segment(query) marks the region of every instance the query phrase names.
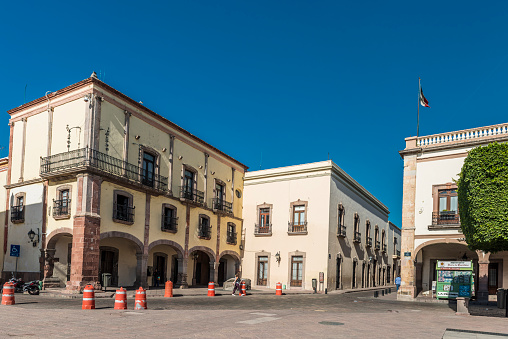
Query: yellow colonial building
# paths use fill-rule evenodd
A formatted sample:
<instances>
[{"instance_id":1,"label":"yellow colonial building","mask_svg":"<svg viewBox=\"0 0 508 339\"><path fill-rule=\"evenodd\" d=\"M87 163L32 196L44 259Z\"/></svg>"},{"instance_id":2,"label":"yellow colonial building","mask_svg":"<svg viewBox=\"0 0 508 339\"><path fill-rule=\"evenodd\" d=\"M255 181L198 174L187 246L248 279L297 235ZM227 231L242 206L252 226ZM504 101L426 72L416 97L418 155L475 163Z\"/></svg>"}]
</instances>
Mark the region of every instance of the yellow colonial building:
<instances>
[{"instance_id":1,"label":"yellow colonial building","mask_svg":"<svg viewBox=\"0 0 508 339\"><path fill-rule=\"evenodd\" d=\"M11 110L9 158L5 173L5 218L3 279L7 278L15 270L27 280L43 275L46 286L65 286L70 290L80 291L88 282L100 286L103 273L111 273L112 286L149 286L171 280L177 286L206 285L210 280L220 284L239 271L241 252L243 178L246 166L178 126L99 80L94 74L89 78ZM20 256L17 260L8 253L10 245L20 245Z\"/></svg>"}]
</instances>

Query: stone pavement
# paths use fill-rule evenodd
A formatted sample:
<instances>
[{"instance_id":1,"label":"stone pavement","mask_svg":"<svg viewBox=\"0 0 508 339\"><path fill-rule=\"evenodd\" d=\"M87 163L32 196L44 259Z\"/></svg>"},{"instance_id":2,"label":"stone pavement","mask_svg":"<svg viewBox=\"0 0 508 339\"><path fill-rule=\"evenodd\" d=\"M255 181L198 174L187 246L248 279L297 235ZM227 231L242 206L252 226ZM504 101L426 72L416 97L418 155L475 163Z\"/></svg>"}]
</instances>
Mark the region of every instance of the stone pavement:
<instances>
[{"instance_id":1,"label":"stone pavement","mask_svg":"<svg viewBox=\"0 0 508 339\"><path fill-rule=\"evenodd\" d=\"M455 316L454 305L397 301L394 293L375 299L370 291L344 294L289 295L283 296L256 294L245 297L226 295L216 297L192 296L169 298L152 297L148 301L148 310L133 311L133 298L128 301L130 311L113 311L113 298L96 299L96 310L81 310L81 299L50 298L43 296L16 295L16 306L0 306L0 338L17 337L57 338L64 337L79 338L100 337L123 338L154 337L201 338L389 338L442 338L445 333L458 333L446 329L508 333L508 318L500 318L480 316Z\"/></svg>"}]
</instances>

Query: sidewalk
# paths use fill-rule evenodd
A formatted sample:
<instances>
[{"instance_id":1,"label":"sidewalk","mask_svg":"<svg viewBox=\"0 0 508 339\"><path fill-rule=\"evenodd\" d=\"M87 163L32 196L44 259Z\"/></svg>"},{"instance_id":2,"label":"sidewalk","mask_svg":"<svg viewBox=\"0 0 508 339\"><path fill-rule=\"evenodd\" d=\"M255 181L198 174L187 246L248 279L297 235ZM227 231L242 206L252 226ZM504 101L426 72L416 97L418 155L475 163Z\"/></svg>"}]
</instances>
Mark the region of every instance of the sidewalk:
<instances>
[{"instance_id":1,"label":"sidewalk","mask_svg":"<svg viewBox=\"0 0 508 339\"><path fill-rule=\"evenodd\" d=\"M70 293L64 288L50 288L40 291L41 296L49 297L77 299L82 298L82 294ZM174 297L193 296L207 296L208 291L208 287L193 287L184 289L177 288L173 289L173 293ZM382 293L381 291L387 290L391 288L392 293L395 294L396 287L391 285L389 286L340 290L330 291L329 294L338 294L353 293L371 291L379 291L379 297ZM95 298L114 298L115 292L119 287L110 287L105 291L95 290ZM147 297L163 297L165 293L164 287L149 287L146 291ZM275 289L268 289L257 289L247 290L247 295L275 295ZM286 295L315 294L311 290L291 289L287 289L282 291L285 296ZM216 296L231 295L232 291L230 290L224 290L220 287L215 289ZM131 287L127 287L127 297L134 297L136 288ZM316 294L325 294L322 290Z\"/></svg>"}]
</instances>

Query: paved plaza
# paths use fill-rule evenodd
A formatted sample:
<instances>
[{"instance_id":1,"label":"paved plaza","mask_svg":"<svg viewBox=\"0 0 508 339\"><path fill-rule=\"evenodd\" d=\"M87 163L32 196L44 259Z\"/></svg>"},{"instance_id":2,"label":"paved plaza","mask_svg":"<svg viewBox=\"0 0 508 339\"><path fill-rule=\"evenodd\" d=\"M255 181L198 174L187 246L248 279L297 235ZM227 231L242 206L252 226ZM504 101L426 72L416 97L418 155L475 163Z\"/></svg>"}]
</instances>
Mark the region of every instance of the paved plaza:
<instances>
[{"instance_id":1,"label":"paved plaza","mask_svg":"<svg viewBox=\"0 0 508 339\"><path fill-rule=\"evenodd\" d=\"M473 331L481 331L508 334L508 318L501 317L502 312L493 306L475 306L472 310L473 316L457 316L453 305L438 303L398 302L394 293L377 298L370 291L344 294L308 294L276 296L271 294L254 294L242 297L225 294L215 297L188 295L171 298L149 297L147 301L149 310L133 311L133 298L128 299L129 310L119 311L113 309L114 298L96 298L96 310L81 310L81 300L77 298L59 298L46 295L34 296L16 294L16 306L0 306L1 329L0 337L75 338L95 337L124 338L154 337L195 338L415 338L493 338ZM471 332L457 332L466 330Z\"/></svg>"}]
</instances>

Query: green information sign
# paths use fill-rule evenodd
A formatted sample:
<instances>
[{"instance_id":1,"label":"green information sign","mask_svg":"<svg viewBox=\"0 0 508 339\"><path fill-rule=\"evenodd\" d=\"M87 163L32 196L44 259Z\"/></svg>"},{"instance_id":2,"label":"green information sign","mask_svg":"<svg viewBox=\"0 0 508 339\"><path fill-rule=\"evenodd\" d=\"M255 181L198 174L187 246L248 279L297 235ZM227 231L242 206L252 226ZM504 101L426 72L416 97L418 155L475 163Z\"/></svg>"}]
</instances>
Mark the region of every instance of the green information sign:
<instances>
[{"instance_id":1,"label":"green information sign","mask_svg":"<svg viewBox=\"0 0 508 339\"><path fill-rule=\"evenodd\" d=\"M436 268L437 279L436 294L437 299L454 299L458 297L471 297L474 293L474 278L472 261L437 261Z\"/></svg>"}]
</instances>

